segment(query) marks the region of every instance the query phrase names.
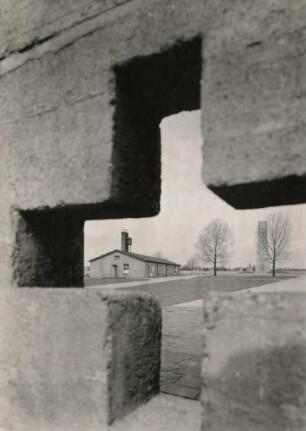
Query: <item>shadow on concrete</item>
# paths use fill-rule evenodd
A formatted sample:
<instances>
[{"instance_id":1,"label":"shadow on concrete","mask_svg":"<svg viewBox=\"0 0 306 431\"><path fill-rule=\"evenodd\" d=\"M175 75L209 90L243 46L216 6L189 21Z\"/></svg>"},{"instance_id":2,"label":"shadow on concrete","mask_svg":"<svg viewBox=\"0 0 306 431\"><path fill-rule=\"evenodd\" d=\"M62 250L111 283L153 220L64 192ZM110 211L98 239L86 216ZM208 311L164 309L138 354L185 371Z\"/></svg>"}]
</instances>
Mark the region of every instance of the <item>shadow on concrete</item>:
<instances>
[{"instance_id":1,"label":"shadow on concrete","mask_svg":"<svg viewBox=\"0 0 306 431\"><path fill-rule=\"evenodd\" d=\"M205 376L207 391L201 396L205 406L203 420L208 430L229 430L242 431L249 430L276 431L283 430L306 430L306 346L299 344L289 344L284 346L276 348L248 351L231 357L221 372L217 377Z\"/></svg>"}]
</instances>

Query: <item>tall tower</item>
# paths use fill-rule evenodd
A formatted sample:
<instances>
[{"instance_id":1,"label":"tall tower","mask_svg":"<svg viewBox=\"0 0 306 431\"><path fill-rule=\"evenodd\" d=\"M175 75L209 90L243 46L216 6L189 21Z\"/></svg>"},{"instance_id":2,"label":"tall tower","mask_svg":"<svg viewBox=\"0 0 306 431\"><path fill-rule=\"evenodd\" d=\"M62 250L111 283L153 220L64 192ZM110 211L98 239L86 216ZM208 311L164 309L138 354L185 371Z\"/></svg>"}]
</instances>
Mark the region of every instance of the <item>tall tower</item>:
<instances>
[{"instance_id":1,"label":"tall tower","mask_svg":"<svg viewBox=\"0 0 306 431\"><path fill-rule=\"evenodd\" d=\"M121 251L123 251L127 252L131 251L132 240L131 236L130 238L127 231L122 231L121 234Z\"/></svg>"},{"instance_id":2,"label":"tall tower","mask_svg":"<svg viewBox=\"0 0 306 431\"><path fill-rule=\"evenodd\" d=\"M267 240L267 221L259 221L258 223L257 234L257 252L256 271L263 272L267 272L269 269L269 263L266 256L265 251L265 247Z\"/></svg>"}]
</instances>

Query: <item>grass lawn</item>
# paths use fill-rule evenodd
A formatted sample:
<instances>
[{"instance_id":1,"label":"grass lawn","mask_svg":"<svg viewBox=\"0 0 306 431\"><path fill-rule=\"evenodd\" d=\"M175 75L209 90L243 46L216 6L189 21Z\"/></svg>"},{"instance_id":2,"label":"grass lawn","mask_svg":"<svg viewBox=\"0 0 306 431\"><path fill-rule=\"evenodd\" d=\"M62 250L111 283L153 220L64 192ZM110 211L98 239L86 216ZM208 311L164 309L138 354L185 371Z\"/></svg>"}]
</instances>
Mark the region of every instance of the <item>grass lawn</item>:
<instances>
[{"instance_id":1,"label":"grass lawn","mask_svg":"<svg viewBox=\"0 0 306 431\"><path fill-rule=\"evenodd\" d=\"M210 291L223 292L230 292L267 284L295 277L293 276L278 276L274 277L270 276L238 275L233 275L229 276L225 275L218 275L217 277L211 276L198 277L189 279L181 279L153 284L123 288L119 290L150 292L158 297L162 305L166 306L203 298L204 294Z\"/></svg>"}]
</instances>

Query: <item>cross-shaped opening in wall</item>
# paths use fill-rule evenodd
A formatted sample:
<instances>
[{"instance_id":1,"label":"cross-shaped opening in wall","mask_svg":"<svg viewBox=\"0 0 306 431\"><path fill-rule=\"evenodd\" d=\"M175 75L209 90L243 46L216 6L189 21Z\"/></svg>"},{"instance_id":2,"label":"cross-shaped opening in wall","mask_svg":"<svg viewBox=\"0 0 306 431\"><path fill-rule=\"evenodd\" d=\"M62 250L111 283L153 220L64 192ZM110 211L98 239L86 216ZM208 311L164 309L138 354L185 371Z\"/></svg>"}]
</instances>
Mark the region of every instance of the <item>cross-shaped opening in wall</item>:
<instances>
[{"instance_id":1,"label":"cross-shaped opening in wall","mask_svg":"<svg viewBox=\"0 0 306 431\"><path fill-rule=\"evenodd\" d=\"M160 123L164 117L178 113L184 110L188 111L200 109L201 53L201 38L196 38L190 41L179 42L174 46L164 52L146 57L137 58L128 63L115 68L116 84L116 110L114 126L114 148L113 157L114 161L113 194L114 198L121 203L143 212L143 208L152 215L158 214L160 204Z\"/></svg>"},{"instance_id":2,"label":"cross-shaped opening in wall","mask_svg":"<svg viewBox=\"0 0 306 431\"><path fill-rule=\"evenodd\" d=\"M196 205L197 216L189 207L187 211L181 211L185 227L177 235L175 240L181 248L188 248L186 239L196 235L214 219L226 216L235 211L220 199L219 214L213 210L208 195L199 197L196 188L203 185L200 170L202 163L200 121L199 111L186 114L181 111L195 111L200 109L201 79L203 63L201 37L180 41L158 53L137 58L114 67L115 87L115 111L113 125L113 146L112 187L111 198L106 202L52 209L45 208L33 211L16 212L15 222L17 227L14 251L14 278L19 287L84 287L84 224L86 220L137 218L157 215L160 209L161 179L161 139L167 140L168 124L172 123L178 134L183 135L182 126L188 115L196 117L199 146L196 152L183 156L174 138L168 150L168 158L173 160L182 157L190 158L198 160L197 184L193 190L189 187L190 206ZM161 390L173 394L195 399L199 397L201 383L200 379L202 307L201 298L210 290L226 292L255 287L270 280L271 275L265 266L264 247L268 233L268 226L256 234L257 223L265 222L266 212L253 216L253 229L246 222L246 213L237 211L234 233L241 252L228 266L225 260L216 259L215 269L219 276L209 274L212 264L198 258L205 257L205 242L203 248L199 237L197 252L204 252L195 256L192 251L182 259L178 255L173 257L164 250L162 240L156 249L153 258L146 255L154 250L138 249L139 239L129 232L133 238L125 235L125 245L118 239L116 250L108 250L101 244L102 257L94 258L91 264L90 279L85 279L85 286L94 289L96 285L111 283L121 278L120 282L135 278L140 279L169 278L165 283L130 285L127 289L147 291L158 296L163 309L163 338L162 347ZM289 197L293 179L232 186L222 185L214 190L237 208L252 208L294 201L301 202L302 196L296 187ZM178 200L185 183L190 187L194 177L186 170L178 175L180 182L173 186L173 197ZM249 252L254 246L256 238L261 241L257 248L257 256ZM124 221L120 221L121 225L113 235L117 237L126 226ZM276 281L292 277L287 274L281 273ZM172 215L180 212L172 200ZM163 181L165 186L168 166L164 166ZM190 162L190 169L195 171L194 164ZM102 266L104 259L108 260L106 266ZM179 275L188 275L183 281ZM175 119L176 114L181 115L180 119ZM176 279L171 285L171 277ZM182 319L183 314L189 318ZM194 301L198 304L187 304Z\"/></svg>"},{"instance_id":3,"label":"cross-shaped opening in wall","mask_svg":"<svg viewBox=\"0 0 306 431\"><path fill-rule=\"evenodd\" d=\"M84 253L83 236L84 221L96 219L132 218L152 216L158 214L160 207L161 177L161 142L160 125L163 119L183 111L191 111L200 109L202 68L205 66L202 54L202 41L200 36L189 40L177 41L174 45L164 48L161 52L135 58L113 68L115 86L113 132L112 194L109 200L104 202L68 207L64 205L55 209L44 208L39 210L16 212L15 224L18 225L13 256L14 262L14 278L18 286L55 287L84 287L83 257ZM294 188L297 192L290 193L292 182L289 178L282 180L286 186L281 186L278 180L267 182L229 186L222 184L215 191L238 208L247 208L288 203L299 203L301 196L297 199L298 188ZM148 274L177 273L177 268L154 266L152 262L147 265ZM114 263L113 272L117 274L119 270L118 264ZM126 273L131 274L131 270L126 268Z\"/></svg>"},{"instance_id":4,"label":"cross-shaped opening in wall","mask_svg":"<svg viewBox=\"0 0 306 431\"><path fill-rule=\"evenodd\" d=\"M185 110L200 109L201 51L201 37L196 37L191 40L178 42L160 53L134 59L126 64L119 65L114 68L116 90L114 127L112 196L109 201L98 204L50 209L16 212L15 223L18 225L13 256L14 262L14 278L17 286L50 287L83 287L83 228L85 220L130 217L139 217L156 215L159 211L159 205L161 184L160 173L160 131L159 124L164 117Z\"/></svg>"}]
</instances>

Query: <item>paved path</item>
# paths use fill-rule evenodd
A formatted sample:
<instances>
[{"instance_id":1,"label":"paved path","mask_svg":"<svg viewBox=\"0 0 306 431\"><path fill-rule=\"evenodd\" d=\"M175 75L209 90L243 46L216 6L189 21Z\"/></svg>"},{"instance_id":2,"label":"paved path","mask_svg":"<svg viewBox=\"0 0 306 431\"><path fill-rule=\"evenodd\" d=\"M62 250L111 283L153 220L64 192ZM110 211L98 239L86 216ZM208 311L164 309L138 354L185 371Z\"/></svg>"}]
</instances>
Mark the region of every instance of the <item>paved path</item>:
<instances>
[{"instance_id":1,"label":"paved path","mask_svg":"<svg viewBox=\"0 0 306 431\"><path fill-rule=\"evenodd\" d=\"M239 294L249 293L272 292L306 292L306 276L297 277L292 279L284 280L275 283L271 283L260 286L250 288L243 291L239 291Z\"/></svg>"},{"instance_id":2,"label":"paved path","mask_svg":"<svg viewBox=\"0 0 306 431\"><path fill-rule=\"evenodd\" d=\"M185 307L171 306L163 307L162 357L161 374L160 381L161 391L167 393L193 399L199 399L201 386L200 375L202 351L202 307L194 307L186 305Z\"/></svg>"},{"instance_id":3,"label":"paved path","mask_svg":"<svg viewBox=\"0 0 306 431\"><path fill-rule=\"evenodd\" d=\"M123 289L131 287L146 286L148 285L174 281L191 279L192 278L196 278L201 277L208 276L208 274L201 274L200 276L198 275L192 275L176 276L160 277L144 280L136 281L134 280L129 282L127 281L122 281L117 283L113 283L97 285L90 285L86 286L87 288L112 289Z\"/></svg>"},{"instance_id":4,"label":"paved path","mask_svg":"<svg viewBox=\"0 0 306 431\"><path fill-rule=\"evenodd\" d=\"M306 277L289 278L290 276L283 275L275 278L265 275L221 275L214 277L209 274L201 277L197 274L192 276L157 278L158 279L142 280L87 287L91 289L117 289L146 291L155 294L159 299L162 306L163 319L162 342L162 358L160 382L161 391L169 394L197 400L199 399L201 388L201 381L200 376L202 352L202 321L203 298L205 294L211 291L243 295L257 292L306 291Z\"/></svg>"},{"instance_id":5,"label":"paved path","mask_svg":"<svg viewBox=\"0 0 306 431\"><path fill-rule=\"evenodd\" d=\"M201 299L163 307L162 355L162 360L160 380L161 391L166 393L191 399L198 400L200 395L201 387L201 380L200 376L203 340L202 339L202 326L203 319L202 315L203 305L203 299ZM281 281L234 292L235 295L246 295L251 293L268 292L306 292L306 276Z\"/></svg>"}]
</instances>

